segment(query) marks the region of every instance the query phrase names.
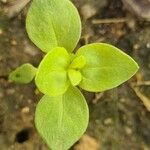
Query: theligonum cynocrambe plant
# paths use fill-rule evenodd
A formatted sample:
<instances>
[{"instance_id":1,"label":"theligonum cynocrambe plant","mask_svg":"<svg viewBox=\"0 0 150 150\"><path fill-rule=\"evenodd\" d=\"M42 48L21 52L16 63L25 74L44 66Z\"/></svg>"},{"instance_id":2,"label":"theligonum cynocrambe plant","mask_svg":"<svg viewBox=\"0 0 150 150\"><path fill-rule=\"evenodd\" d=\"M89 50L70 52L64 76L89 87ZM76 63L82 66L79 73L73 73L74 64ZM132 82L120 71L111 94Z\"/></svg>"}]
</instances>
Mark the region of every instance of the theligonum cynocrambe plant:
<instances>
[{"instance_id":1,"label":"theligonum cynocrambe plant","mask_svg":"<svg viewBox=\"0 0 150 150\"><path fill-rule=\"evenodd\" d=\"M44 52L47 53L40 63L38 68L33 67L31 64L24 64L10 74L9 79L15 82L22 83L29 83L35 76L35 83L39 89L44 95L37 105L35 115L35 123L37 130L52 150L67 150L80 138L87 128L89 116L88 107L84 97L78 88L79 87L90 92L101 92L115 87L131 78L138 70L138 65L132 58L114 46L104 43L95 43L86 45L78 49L76 53L72 52L76 46L79 40L81 32L81 21L77 10L69 0L33 0L27 16L26 25L27 33L34 44Z\"/></svg>"}]
</instances>

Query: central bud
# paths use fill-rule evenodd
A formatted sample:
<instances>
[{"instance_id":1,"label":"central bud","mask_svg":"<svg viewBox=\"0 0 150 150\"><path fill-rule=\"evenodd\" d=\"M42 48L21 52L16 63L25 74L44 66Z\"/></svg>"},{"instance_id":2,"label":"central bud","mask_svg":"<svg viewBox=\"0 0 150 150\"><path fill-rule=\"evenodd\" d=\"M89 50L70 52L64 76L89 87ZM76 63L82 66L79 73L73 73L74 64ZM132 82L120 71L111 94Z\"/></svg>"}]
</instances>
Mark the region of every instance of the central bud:
<instances>
[{"instance_id":1,"label":"central bud","mask_svg":"<svg viewBox=\"0 0 150 150\"><path fill-rule=\"evenodd\" d=\"M81 72L80 72L83 67L85 66L86 62L85 57L83 56L79 56L75 57L69 66L68 71L68 76L72 85L74 86L78 85L81 81L82 80L82 76Z\"/></svg>"}]
</instances>

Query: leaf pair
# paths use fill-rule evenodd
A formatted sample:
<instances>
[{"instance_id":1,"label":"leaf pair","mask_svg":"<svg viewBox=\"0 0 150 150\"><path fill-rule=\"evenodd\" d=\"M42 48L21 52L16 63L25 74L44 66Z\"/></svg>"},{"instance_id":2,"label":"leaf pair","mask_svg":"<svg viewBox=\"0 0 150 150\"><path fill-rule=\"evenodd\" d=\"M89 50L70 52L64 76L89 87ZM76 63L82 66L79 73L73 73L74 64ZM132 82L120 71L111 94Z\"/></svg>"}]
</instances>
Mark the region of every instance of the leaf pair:
<instances>
[{"instance_id":1,"label":"leaf pair","mask_svg":"<svg viewBox=\"0 0 150 150\"><path fill-rule=\"evenodd\" d=\"M39 89L45 94L51 96L55 96L63 94L67 90L70 85L76 86L77 85L85 90L94 92L98 92L110 89L115 87L119 85L129 79L137 70L138 66L131 57L122 52L118 49L108 44L100 43L95 44L91 44L81 47L77 52L72 60L68 52L63 48L58 47L49 52L44 58L40 64L37 72L36 79L36 84Z\"/></svg>"}]
</instances>

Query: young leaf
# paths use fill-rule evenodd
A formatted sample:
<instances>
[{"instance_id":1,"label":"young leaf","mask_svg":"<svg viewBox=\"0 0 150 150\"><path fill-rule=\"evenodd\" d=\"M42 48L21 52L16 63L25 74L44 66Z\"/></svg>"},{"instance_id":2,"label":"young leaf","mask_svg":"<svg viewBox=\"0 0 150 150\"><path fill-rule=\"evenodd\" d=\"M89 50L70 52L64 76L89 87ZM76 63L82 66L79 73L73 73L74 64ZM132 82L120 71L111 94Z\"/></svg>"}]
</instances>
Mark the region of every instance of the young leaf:
<instances>
[{"instance_id":1,"label":"young leaf","mask_svg":"<svg viewBox=\"0 0 150 150\"><path fill-rule=\"evenodd\" d=\"M81 31L81 23L79 15L77 10L72 3L68 0L34 0L30 8L27 16L26 25L27 31L30 38L35 44L38 47L43 51L45 52L49 52L52 48L60 46L66 48L70 53L74 49L80 37Z\"/></svg>"},{"instance_id":2,"label":"young leaf","mask_svg":"<svg viewBox=\"0 0 150 150\"><path fill-rule=\"evenodd\" d=\"M87 104L83 96L79 90L75 87L69 87L67 91L67 92L62 95L55 97L44 96L40 101L37 106L35 116L35 121L36 127L38 131L45 140L49 146L52 150L66 150L70 148L82 135L85 131L87 127L89 115Z\"/></svg>"},{"instance_id":3,"label":"young leaf","mask_svg":"<svg viewBox=\"0 0 150 150\"><path fill-rule=\"evenodd\" d=\"M86 60L84 56L80 56L75 58L74 58L72 62L69 67L69 68L76 69L80 69L84 67L86 63Z\"/></svg>"},{"instance_id":4,"label":"young leaf","mask_svg":"<svg viewBox=\"0 0 150 150\"><path fill-rule=\"evenodd\" d=\"M98 92L110 89L115 87L126 81L130 78L137 72L138 68L138 66L136 62L129 56L117 48L108 44L102 43L93 44L90 44L82 47L78 50L76 55L79 56L81 55L85 57L86 61L86 65L81 69L82 79L82 80L79 85L82 88L88 91L97 92Z\"/></svg>"},{"instance_id":5,"label":"young leaf","mask_svg":"<svg viewBox=\"0 0 150 150\"><path fill-rule=\"evenodd\" d=\"M81 81L82 80L82 76L80 72L77 70L73 69L69 69L68 71L68 75L71 82L73 86L74 86L78 85Z\"/></svg>"},{"instance_id":6,"label":"young leaf","mask_svg":"<svg viewBox=\"0 0 150 150\"><path fill-rule=\"evenodd\" d=\"M70 83L67 76L67 68L70 63L70 56L67 51L64 48L58 47L56 48L55 48L48 53L47 54L41 62L38 68L38 69L35 80L37 86L41 92L47 95L52 96L56 96L64 93L67 89Z\"/></svg>"},{"instance_id":7,"label":"young leaf","mask_svg":"<svg viewBox=\"0 0 150 150\"><path fill-rule=\"evenodd\" d=\"M37 69L35 67L28 63L22 65L19 67L15 69L17 70L12 71L9 76L9 80L10 80L17 83L22 83L26 84L32 81L36 74Z\"/></svg>"}]
</instances>

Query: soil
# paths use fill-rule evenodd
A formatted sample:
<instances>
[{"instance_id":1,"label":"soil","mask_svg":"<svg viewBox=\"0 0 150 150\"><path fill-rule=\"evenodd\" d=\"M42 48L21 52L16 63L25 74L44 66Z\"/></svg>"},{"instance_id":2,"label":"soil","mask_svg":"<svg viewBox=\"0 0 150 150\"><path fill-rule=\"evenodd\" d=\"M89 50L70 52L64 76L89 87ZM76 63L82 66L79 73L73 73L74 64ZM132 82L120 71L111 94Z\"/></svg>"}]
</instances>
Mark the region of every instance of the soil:
<instances>
[{"instance_id":1,"label":"soil","mask_svg":"<svg viewBox=\"0 0 150 150\"><path fill-rule=\"evenodd\" d=\"M101 93L90 93L83 91L88 103L90 111L90 120L88 128L85 134L71 149L76 150L88 150L85 145L89 144L88 149L93 150L150 150L150 113L148 108L150 108L150 37L150 23L139 18L137 18L135 14L131 14L122 4L121 0L73 0L81 15L83 29L81 39L77 47L79 47L87 43L98 42L105 42L110 43L118 47L131 56L138 62L140 69L138 73L129 81L114 89ZM1 0L0 3L0 150L48 150L48 148L37 132L34 126L34 113L36 105L41 96L41 95L33 83L26 85L20 85L9 82L8 77L9 73L18 66L27 62L31 63L37 67L44 54L28 39L25 29L25 18L28 7L27 5L19 14L9 19L3 10L10 5L3 0Z\"/></svg>"}]
</instances>

